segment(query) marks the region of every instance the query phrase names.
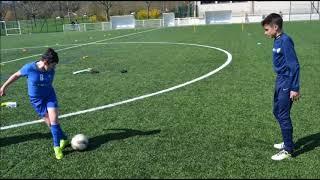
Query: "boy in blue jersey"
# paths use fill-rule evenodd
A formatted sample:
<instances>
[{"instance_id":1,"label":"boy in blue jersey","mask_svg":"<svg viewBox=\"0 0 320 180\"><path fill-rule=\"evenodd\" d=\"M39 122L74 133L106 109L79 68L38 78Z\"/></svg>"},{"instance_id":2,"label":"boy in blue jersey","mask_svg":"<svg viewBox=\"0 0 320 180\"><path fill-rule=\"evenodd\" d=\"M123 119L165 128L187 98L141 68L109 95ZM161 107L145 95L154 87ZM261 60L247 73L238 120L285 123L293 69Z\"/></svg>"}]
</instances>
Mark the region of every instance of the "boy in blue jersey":
<instances>
[{"instance_id":1,"label":"boy in blue jersey","mask_svg":"<svg viewBox=\"0 0 320 180\"><path fill-rule=\"evenodd\" d=\"M282 160L291 157L294 149L293 136L293 129L291 120L290 116L290 112L293 102L298 100L300 95L299 91L300 87L299 83L300 69L299 63L295 52L293 40L286 34L282 30L283 19L279 14L273 13L265 18L261 23L267 36L274 39L274 43L272 51L273 53L273 69L277 75L275 85L274 99L273 106L273 113L280 125L283 142L279 144L274 144L275 148L280 150L280 152L270 157L274 160Z\"/></svg>"},{"instance_id":2,"label":"boy in blue jersey","mask_svg":"<svg viewBox=\"0 0 320 180\"><path fill-rule=\"evenodd\" d=\"M62 159L63 155L62 150L67 144L67 138L61 128L58 119L58 102L56 96L55 91L52 85L55 73L55 67L59 60L58 55L52 48L48 48L46 52L42 56L39 61L32 62L24 65L20 70L15 73L4 83L0 89L0 96L4 96L7 87L22 76L27 77L28 91L29 98L31 103L33 107L40 117L44 119L44 120L51 130L53 140L55 155L57 159Z\"/></svg>"}]
</instances>

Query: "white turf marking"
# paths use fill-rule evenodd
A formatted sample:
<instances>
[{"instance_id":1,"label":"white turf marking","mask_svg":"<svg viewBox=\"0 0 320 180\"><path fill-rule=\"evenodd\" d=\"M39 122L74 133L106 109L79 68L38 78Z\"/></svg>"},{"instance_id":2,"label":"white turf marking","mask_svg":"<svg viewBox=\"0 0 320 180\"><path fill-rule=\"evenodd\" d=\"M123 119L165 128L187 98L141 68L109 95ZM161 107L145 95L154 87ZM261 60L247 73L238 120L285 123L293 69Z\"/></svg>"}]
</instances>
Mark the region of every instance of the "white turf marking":
<instances>
[{"instance_id":1,"label":"white turf marking","mask_svg":"<svg viewBox=\"0 0 320 180\"><path fill-rule=\"evenodd\" d=\"M96 43L105 41L110 40L116 39L129 36L138 34L151 31L159 29L160 28L155 28L157 29L152 29L144 31L133 33L131 33L126 35L118 36L111 38L109 38L101 40L88 43L81 44L73 46L60 49L56 50L56 52L57 52L61 51L75 48L88 45L94 44ZM39 56L43 54L36 54L34 55L33 55L25 57L20 58L7 61L3 62L0 63L0 64L4 65L2 64L6 64L8 63L17 61L29 58Z\"/></svg>"},{"instance_id":2,"label":"white turf marking","mask_svg":"<svg viewBox=\"0 0 320 180\"><path fill-rule=\"evenodd\" d=\"M216 73L231 63L232 59L232 55L228 52L225 50L218 48L210 46L203 45L197 44L182 43L162 42L117 42L115 43L96 43L99 44L124 44L135 43L135 44L139 43L144 44L142 43L165 44L182 45L195 46L202 47L219 50L227 54L228 57L226 62L216 69L202 76L192 80L160 91L148 94L130 99L110 104L93 108L88 109L76 112L65 114L58 117L59 119L77 115L90 112L104 109L113 107L119 105L135 101L149 97L168 92L185 86L201 80L210 76ZM2 127L0 129L2 130L14 128L22 126L29 125L42 122L45 120L41 119L40 120L30 121L31 122L20 123Z\"/></svg>"},{"instance_id":3,"label":"white turf marking","mask_svg":"<svg viewBox=\"0 0 320 180\"><path fill-rule=\"evenodd\" d=\"M61 46L72 46L84 44L85 43L78 43L76 44L60 44L62 45L58 44L49 45L39 46L33 46L25 47L15 48L1 49L1 51L6 51L17 50L30 49L34 49L46 47L50 47Z\"/></svg>"}]
</instances>

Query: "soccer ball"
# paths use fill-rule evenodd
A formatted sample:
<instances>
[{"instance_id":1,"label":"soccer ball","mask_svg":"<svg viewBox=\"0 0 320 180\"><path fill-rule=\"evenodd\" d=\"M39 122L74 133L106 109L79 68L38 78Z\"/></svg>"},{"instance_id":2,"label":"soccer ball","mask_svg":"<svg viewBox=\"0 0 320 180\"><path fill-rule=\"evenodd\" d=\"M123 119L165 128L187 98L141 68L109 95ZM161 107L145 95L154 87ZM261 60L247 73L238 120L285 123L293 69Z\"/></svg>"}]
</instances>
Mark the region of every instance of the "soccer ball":
<instances>
[{"instance_id":1,"label":"soccer ball","mask_svg":"<svg viewBox=\"0 0 320 180\"><path fill-rule=\"evenodd\" d=\"M81 151L86 149L89 143L89 141L88 137L83 134L78 134L74 136L71 141L71 145L74 150L78 150Z\"/></svg>"}]
</instances>

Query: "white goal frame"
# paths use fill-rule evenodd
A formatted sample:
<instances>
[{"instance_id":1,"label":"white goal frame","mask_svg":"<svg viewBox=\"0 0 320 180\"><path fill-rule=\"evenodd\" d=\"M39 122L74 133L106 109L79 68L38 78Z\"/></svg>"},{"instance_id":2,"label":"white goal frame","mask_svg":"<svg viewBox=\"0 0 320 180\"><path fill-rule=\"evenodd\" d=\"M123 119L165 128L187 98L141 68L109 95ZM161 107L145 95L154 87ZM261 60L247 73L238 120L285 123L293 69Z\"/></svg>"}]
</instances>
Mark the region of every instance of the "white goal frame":
<instances>
[{"instance_id":1,"label":"white goal frame","mask_svg":"<svg viewBox=\"0 0 320 180\"><path fill-rule=\"evenodd\" d=\"M21 22L17 21L18 27L16 28L7 28L6 22L4 21L0 21L0 25L2 22L4 25L4 32L6 36L13 35L21 35L21 28L20 23ZM14 33L9 33L7 32L12 30L18 30L18 33L12 34Z\"/></svg>"}]
</instances>

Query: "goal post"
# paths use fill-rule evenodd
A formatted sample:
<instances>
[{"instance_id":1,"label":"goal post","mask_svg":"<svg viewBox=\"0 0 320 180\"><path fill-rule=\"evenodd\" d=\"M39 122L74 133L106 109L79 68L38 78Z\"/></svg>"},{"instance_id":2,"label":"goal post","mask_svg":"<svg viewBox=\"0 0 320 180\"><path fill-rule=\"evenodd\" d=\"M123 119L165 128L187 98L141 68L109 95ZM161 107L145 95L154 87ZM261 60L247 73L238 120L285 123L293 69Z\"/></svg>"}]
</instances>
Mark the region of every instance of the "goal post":
<instances>
[{"instance_id":1,"label":"goal post","mask_svg":"<svg viewBox=\"0 0 320 180\"><path fill-rule=\"evenodd\" d=\"M83 24L63 24L63 32L70 31L83 31L84 27L83 29Z\"/></svg>"},{"instance_id":2,"label":"goal post","mask_svg":"<svg viewBox=\"0 0 320 180\"><path fill-rule=\"evenodd\" d=\"M14 21L10 22L0 21L1 31L1 35L9 36L10 35L21 35L21 31L20 22L18 21Z\"/></svg>"},{"instance_id":3,"label":"goal post","mask_svg":"<svg viewBox=\"0 0 320 180\"><path fill-rule=\"evenodd\" d=\"M7 35L7 30L5 21L0 21L1 30L0 28L1 32L0 30L1 33L1 37L3 35Z\"/></svg>"}]
</instances>

